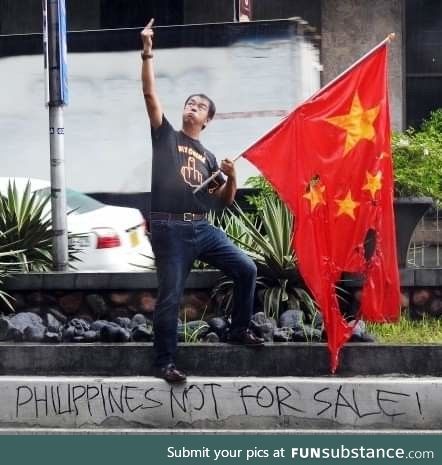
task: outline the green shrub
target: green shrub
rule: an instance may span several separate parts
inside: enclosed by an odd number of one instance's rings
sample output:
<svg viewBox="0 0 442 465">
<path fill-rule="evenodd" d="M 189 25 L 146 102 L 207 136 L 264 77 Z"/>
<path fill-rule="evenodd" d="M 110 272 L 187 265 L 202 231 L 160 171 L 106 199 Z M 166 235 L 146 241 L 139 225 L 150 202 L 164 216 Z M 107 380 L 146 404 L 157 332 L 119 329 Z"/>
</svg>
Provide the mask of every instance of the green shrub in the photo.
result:
<svg viewBox="0 0 442 465">
<path fill-rule="evenodd" d="M 392 139 L 392 146 L 394 166 L 395 186 L 395 196 L 429 196 L 439 203 L 442 203 L 442 178 L 441 174 L 442 160 L 442 108 L 431 114 L 430 118 L 423 123 L 420 131 L 411 128 L 402 133 L 394 133 Z"/>
<path fill-rule="evenodd" d="M 9 182 L 6 196 L 0 195 L 0 231 L 4 232 L 0 236 L 0 251 L 8 252 L 17 251 L 4 255 L 3 260 L 6 264 L 15 266 L 16 271 L 26 272 L 33 271 L 48 271 L 52 269 L 53 262 L 52 251 L 52 223 L 49 206 L 50 196 L 41 197 L 32 191 L 29 181 L 23 193 L 19 193 L 14 182 Z M 69 251 L 69 260 L 78 260 L 75 255 L 80 251 L 71 245 Z"/>
<path fill-rule="evenodd" d="M 228 210 L 219 221 L 219 225 L 237 246 L 243 249 L 256 263 L 258 272 L 257 281 L 257 293 L 262 302 L 263 310 L 268 317 L 278 318 L 281 312 L 288 308 L 301 308 L 305 311 L 307 319 L 311 320 L 315 315 L 317 311 L 314 301 L 306 291 L 297 270 L 296 259 L 292 249 L 293 216 L 285 205 L 275 196 L 261 196 L 257 194 L 257 200 L 260 206 L 256 215 L 251 216 L 236 205 L 234 210 Z M 232 280 L 226 277 L 222 279 L 212 291 L 212 298 L 225 313 L 230 313 L 232 304 L 233 286 Z"/>
</svg>

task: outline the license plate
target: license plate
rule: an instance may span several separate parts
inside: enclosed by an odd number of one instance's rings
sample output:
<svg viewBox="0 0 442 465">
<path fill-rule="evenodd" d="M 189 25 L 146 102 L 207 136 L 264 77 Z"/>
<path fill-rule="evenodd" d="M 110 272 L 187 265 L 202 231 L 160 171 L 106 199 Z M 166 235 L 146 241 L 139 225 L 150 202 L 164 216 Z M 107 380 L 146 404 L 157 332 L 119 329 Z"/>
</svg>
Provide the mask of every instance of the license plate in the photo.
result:
<svg viewBox="0 0 442 465">
<path fill-rule="evenodd" d="M 84 248 L 88 248 L 90 246 L 89 237 L 86 235 L 82 236 L 73 237 L 69 238 L 69 245 L 70 247 L 80 249 Z"/>
<path fill-rule="evenodd" d="M 140 244 L 140 240 L 139 235 L 137 230 L 134 230 L 129 232 L 129 236 L 130 242 L 132 247 L 135 247 L 139 245 Z"/>
</svg>

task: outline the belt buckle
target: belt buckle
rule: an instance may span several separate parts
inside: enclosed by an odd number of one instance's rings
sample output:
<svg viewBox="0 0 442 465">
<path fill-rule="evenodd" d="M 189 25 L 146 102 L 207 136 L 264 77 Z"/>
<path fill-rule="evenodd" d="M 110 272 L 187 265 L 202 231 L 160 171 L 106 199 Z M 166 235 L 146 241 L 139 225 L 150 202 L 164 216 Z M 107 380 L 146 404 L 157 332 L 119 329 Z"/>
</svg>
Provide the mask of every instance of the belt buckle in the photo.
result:
<svg viewBox="0 0 442 465">
<path fill-rule="evenodd" d="M 183 214 L 183 219 L 184 221 L 188 221 L 189 222 L 193 220 L 193 213 L 191 213 L 187 212 Z"/>
</svg>

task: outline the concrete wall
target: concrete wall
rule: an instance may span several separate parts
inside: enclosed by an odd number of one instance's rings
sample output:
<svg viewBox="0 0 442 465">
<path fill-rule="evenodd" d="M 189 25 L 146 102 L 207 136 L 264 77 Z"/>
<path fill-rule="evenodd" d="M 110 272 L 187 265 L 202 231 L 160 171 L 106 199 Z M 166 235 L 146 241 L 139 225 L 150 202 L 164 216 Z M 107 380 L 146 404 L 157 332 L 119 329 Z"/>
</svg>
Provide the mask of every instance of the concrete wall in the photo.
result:
<svg viewBox="0 0 442 465">
<path fill-rule="evenodd" d="M 405 123 L 404 116 L 405 99 L 404 86 L 405 72 L 403 26 L 403 13 L 405 6 L 403 0 L 322 0 L 322 48 L 323 80 L 322 84 L 325 84 L 334 78 L 373 47 L 384 39 L 392 32 L 396 32 L 396 39 L 390 46 L 390 99 L 392 110 L 392 119 L 393 127 L 397 130 L 402 129 Z"/>
<path fill-rule="evenodd" d="M 218 429 L 315 428 L 430 429 L 440 429 L 442 418 L 441 380 L 437 378 L 417 379 L 391 378 L 378 379 L 354 378 L 350 379 L 336 378 L 189 378 L 188 384 L 173 387 L 162 380 L 145 377 L 114 378 L 70 377 L 2 377 L 0 381 L 0 427 L 107 428 L 211 428 Z"/>
<path fill-rule="evenodd" d="M 292 22 L 284 22 L 285 32 L 277 37 L 258 34 L 254 30 L 228 47 L 197 47 L 158 49 L 155 53 L 155 66 L 158 92 L 169 121 L 176 127 L 180 127 L 183 102 L 189 94 L 204 91 L 213 98 L 217 106 L 216 121 L 203 132 L 202 141 L 220 159 L 237 155 L 276 124 L 283 115 L 314 92 L 319 86 L 318 52 L 309 41 L 294 33 Z M 151 151 L 149 129 L 141 91 L 139 48 L 135 52 L 69 53 L 69 72 L 70 102 L 65 111 L 66 177 L 69 188 L 87 192 L 150 192 Z M 49 153 L 47 131 L 47 111 L 44 105 L 43 59 L 40 55 L 0 57 L 0 144 L 2 155 L 2 176 L 18 176 L 49 179 Z M 249 176 L 258 174 L 255 167 L 242 158 L 238 163 L 238 185 L 242 187 Z M 238 35 L 245 28 L 225 29 L 226 34 Z"/>
</svg>

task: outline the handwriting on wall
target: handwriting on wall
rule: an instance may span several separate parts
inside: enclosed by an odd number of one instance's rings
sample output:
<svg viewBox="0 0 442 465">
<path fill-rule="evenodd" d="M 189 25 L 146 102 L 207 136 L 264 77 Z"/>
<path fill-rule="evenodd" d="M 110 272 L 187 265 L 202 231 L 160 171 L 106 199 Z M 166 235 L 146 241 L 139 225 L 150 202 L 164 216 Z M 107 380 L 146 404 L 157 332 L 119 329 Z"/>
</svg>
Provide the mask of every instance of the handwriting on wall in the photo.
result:
<svg viewBox="0 0 442 465">
<path fill-rule="evenodd" d="M 280 384 L 262 385 L 250 384 L 225 386 L 217 383 L 192 384 L 181 387 L 165 385 L 161 387 L 138 384 L 95 383 L 91 384 L 52 384 L 37 383 L 17 385 L 15 389 L 15 418 L 37 418 L 66 415 L 93 417 L 102 417 L 141 415 L 145 417 L 154 411 L 173 419 L 193 418 L 197 412 L 208 418 L 219 419 L 231 415 L 255 416 L 259 415 L 280 416 L 287 415 L 310 418 L 326 418 L 338 421 L 344 417 L 348 422 L 371 416 L 390 418 L 411 414 L 423 416 L 422 404 L 418 392 L 414 391 L 382 389 L 378 387 L 373 387 L 360 389 L 358 385 L 332 385 L 311 391 L 306 388 L 300 391 L 292 384 L 288 385 Z"/>
</svg>

